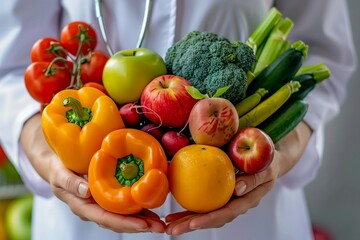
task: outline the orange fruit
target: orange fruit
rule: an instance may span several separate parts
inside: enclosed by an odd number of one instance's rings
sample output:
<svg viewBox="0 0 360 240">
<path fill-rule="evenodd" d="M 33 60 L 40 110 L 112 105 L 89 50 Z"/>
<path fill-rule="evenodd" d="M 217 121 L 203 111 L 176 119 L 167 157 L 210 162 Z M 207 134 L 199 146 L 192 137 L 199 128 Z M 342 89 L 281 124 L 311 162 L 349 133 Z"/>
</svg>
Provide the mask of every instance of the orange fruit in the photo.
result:
<svg viewBox="0 0 360 240">
<path fill-rule="evenodd" d="M 168 175 L 171 193 L 177 202 L 184 208 L 190 211 L 201 213 L 209 212 L 222 207 L 229 201 L 233 193 L 235 185 L 235 171 L 232 162 L 225 152 L 219 148 L 213 146 L 194 144 L 182 148 L 175 154 L 170 163 Z"/>
</svg>

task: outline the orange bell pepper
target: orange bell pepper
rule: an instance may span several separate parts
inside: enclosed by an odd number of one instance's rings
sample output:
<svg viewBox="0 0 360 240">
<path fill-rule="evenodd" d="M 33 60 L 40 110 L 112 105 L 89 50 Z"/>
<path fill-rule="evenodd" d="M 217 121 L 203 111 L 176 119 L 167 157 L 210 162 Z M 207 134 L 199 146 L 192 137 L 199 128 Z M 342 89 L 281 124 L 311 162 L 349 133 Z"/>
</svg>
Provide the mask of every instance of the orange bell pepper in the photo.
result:
<svg viewBox="0 0 360 240">
<path fill-rule="evenodd" d="M 114 131 L 107 135 L 104 139 L 100 150 L 95 153 L 90 163 L 88 177 L 89 187 L 94 200 L 104 209 L 108 211 L 120 214 L 134 214 L 138 213 L 144 208 L 149 209 L 161 206 L 164 202 L 169 191 L 169 185 L 167 177 L 168 162 L 162 146 L 154 137 L 147 133 L 136 129 L 125 128 Z"/>
<path fill-rule="evenodd" d="M 62 90 L 54 96 L 50 104 L 45 107 L 42 114 L 42 128 L 46 139 L 49 145 L 58 156 L 64 165 L 69 169 L 80 174 L 87 174 L 90 161 L 94 153 L 100 149 L 102 141 L 107 134 L 117 129 L 124 128 L 124 124 L 114 101 L 99 90 L 91 87 L 84 87 L 78 90 L 72 89 Z"/>
</svg>

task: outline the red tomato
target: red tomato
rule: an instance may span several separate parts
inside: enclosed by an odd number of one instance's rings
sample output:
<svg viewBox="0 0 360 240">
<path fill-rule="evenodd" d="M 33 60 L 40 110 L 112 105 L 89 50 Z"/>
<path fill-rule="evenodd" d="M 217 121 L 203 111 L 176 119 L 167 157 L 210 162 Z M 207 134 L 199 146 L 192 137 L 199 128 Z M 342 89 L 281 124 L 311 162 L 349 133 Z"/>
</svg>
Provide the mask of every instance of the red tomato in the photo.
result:
<svg viewBox="0 0 360 240">
<path fill-rule="evenodd" d="M 55 58 L 60 56 L 66 59 L 66 53 L 63 51 L 56 49 L 57 47 L 61 47 L 60 41 L 54 38 L 49 37 L 45 37 L 40 39 L 35 42 L 31 49 L 30 56 L 31 61 L 33 62 L 40 61 L 44 61 L 49 62 L 53 60 Z"/>
<path fill-rule="evenodd" d="M 52 66 L 58 69 L 48 76 L 45 75 L 45 72 L 48 67 L 50 63 L 48 62 L 34 62 L 28 66 L 25 72 L 24 77 L 26 87 L 30 95 L 36 100 L 41 103 L 50 103 L 54 95 L 58 92 L 66 88 L 70 85 L 71 78 L 71 74 L 67 68 L 60 68 L 56 65 Z"/>
<path fill-rule="evenodd" d="M 94 51 L 91 55 L 90 61 L 86 62 L 81 65 L 81 76 L 80 76 L 82 83 L 93 82 L 101 83 L 102 85 L 102 75 L 104 67 L 109 57 L 108 55 L 100 51 Z"/>
<path fill-rule="evenodd" d="M 97 89 L 101 91 L 107 95 L 108 95 L 108 94 L 105 88 L 102 84 L 95 82 L 88 82 L 84 84 L 83 87 L 92 87 Z"/>
<path fill-rule="evenodd" d="M 0 145 L 0 166 L 1 166 L 7 162 L 8 160 L 8 159 L 4 151 Z"/>
<path fill-rule="evenodd" d="M 97 44 L 97 37 L 94 28 L 90 25 L 84 22 L 78 21 L 74 21 L 76 22 L 71 22 L 64 26 L 61 32 L 60 41 L 64 48 L 75 57 L 78 51 L 80 40 L 82 38 L 84 39 L 82 44 L 81 49 L 83 55 L 87 55 L 90 51 L 94 50 Z"/>
</svg>

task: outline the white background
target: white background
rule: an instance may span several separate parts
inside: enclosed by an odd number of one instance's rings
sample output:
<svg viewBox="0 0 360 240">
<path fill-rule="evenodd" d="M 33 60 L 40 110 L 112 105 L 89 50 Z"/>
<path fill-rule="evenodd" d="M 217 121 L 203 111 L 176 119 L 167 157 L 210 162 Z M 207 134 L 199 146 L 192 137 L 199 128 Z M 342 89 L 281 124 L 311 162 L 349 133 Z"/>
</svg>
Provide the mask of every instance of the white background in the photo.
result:
<svg viewBox="0 0 360 240">
<path fill-rule="evenodd" d="M 325 152 L 322 165 L 315 180 L 306 187 L 306 193 L 309 205 L 312 221 L 316 224 L 327 229 L 331 234 L 334 240 L 360 240 L 360 76 L 359 78 L 360 70 L 359 68 L 350 81 L 348 88 L 348 95 L 339 115 L 328 124 L 326 130 Z M 351 16 L 354 40 L 356 49 L 360 49 L 360 29 L 359 25 L 360 19 L 359 12 L 360 4 L 360 0 L 348 0 L 348 4 Z M 360 50 L 357 50 L 358 58 L 360 63 Z"/>
</svg>

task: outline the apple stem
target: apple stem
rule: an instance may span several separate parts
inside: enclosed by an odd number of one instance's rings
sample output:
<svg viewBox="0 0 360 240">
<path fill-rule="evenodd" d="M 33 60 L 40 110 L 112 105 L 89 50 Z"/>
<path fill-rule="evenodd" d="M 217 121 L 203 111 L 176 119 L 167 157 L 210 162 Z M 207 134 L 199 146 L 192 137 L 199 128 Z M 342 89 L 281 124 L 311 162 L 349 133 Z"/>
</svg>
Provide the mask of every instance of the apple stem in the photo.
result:
<svg viewBox="0 0 360 240">
<path fill-rule="evenodd" d="M 248 146 L 239 146 L 236 148 L 243 150 L 250 150 L 250 147 Z"/>
</svg>

